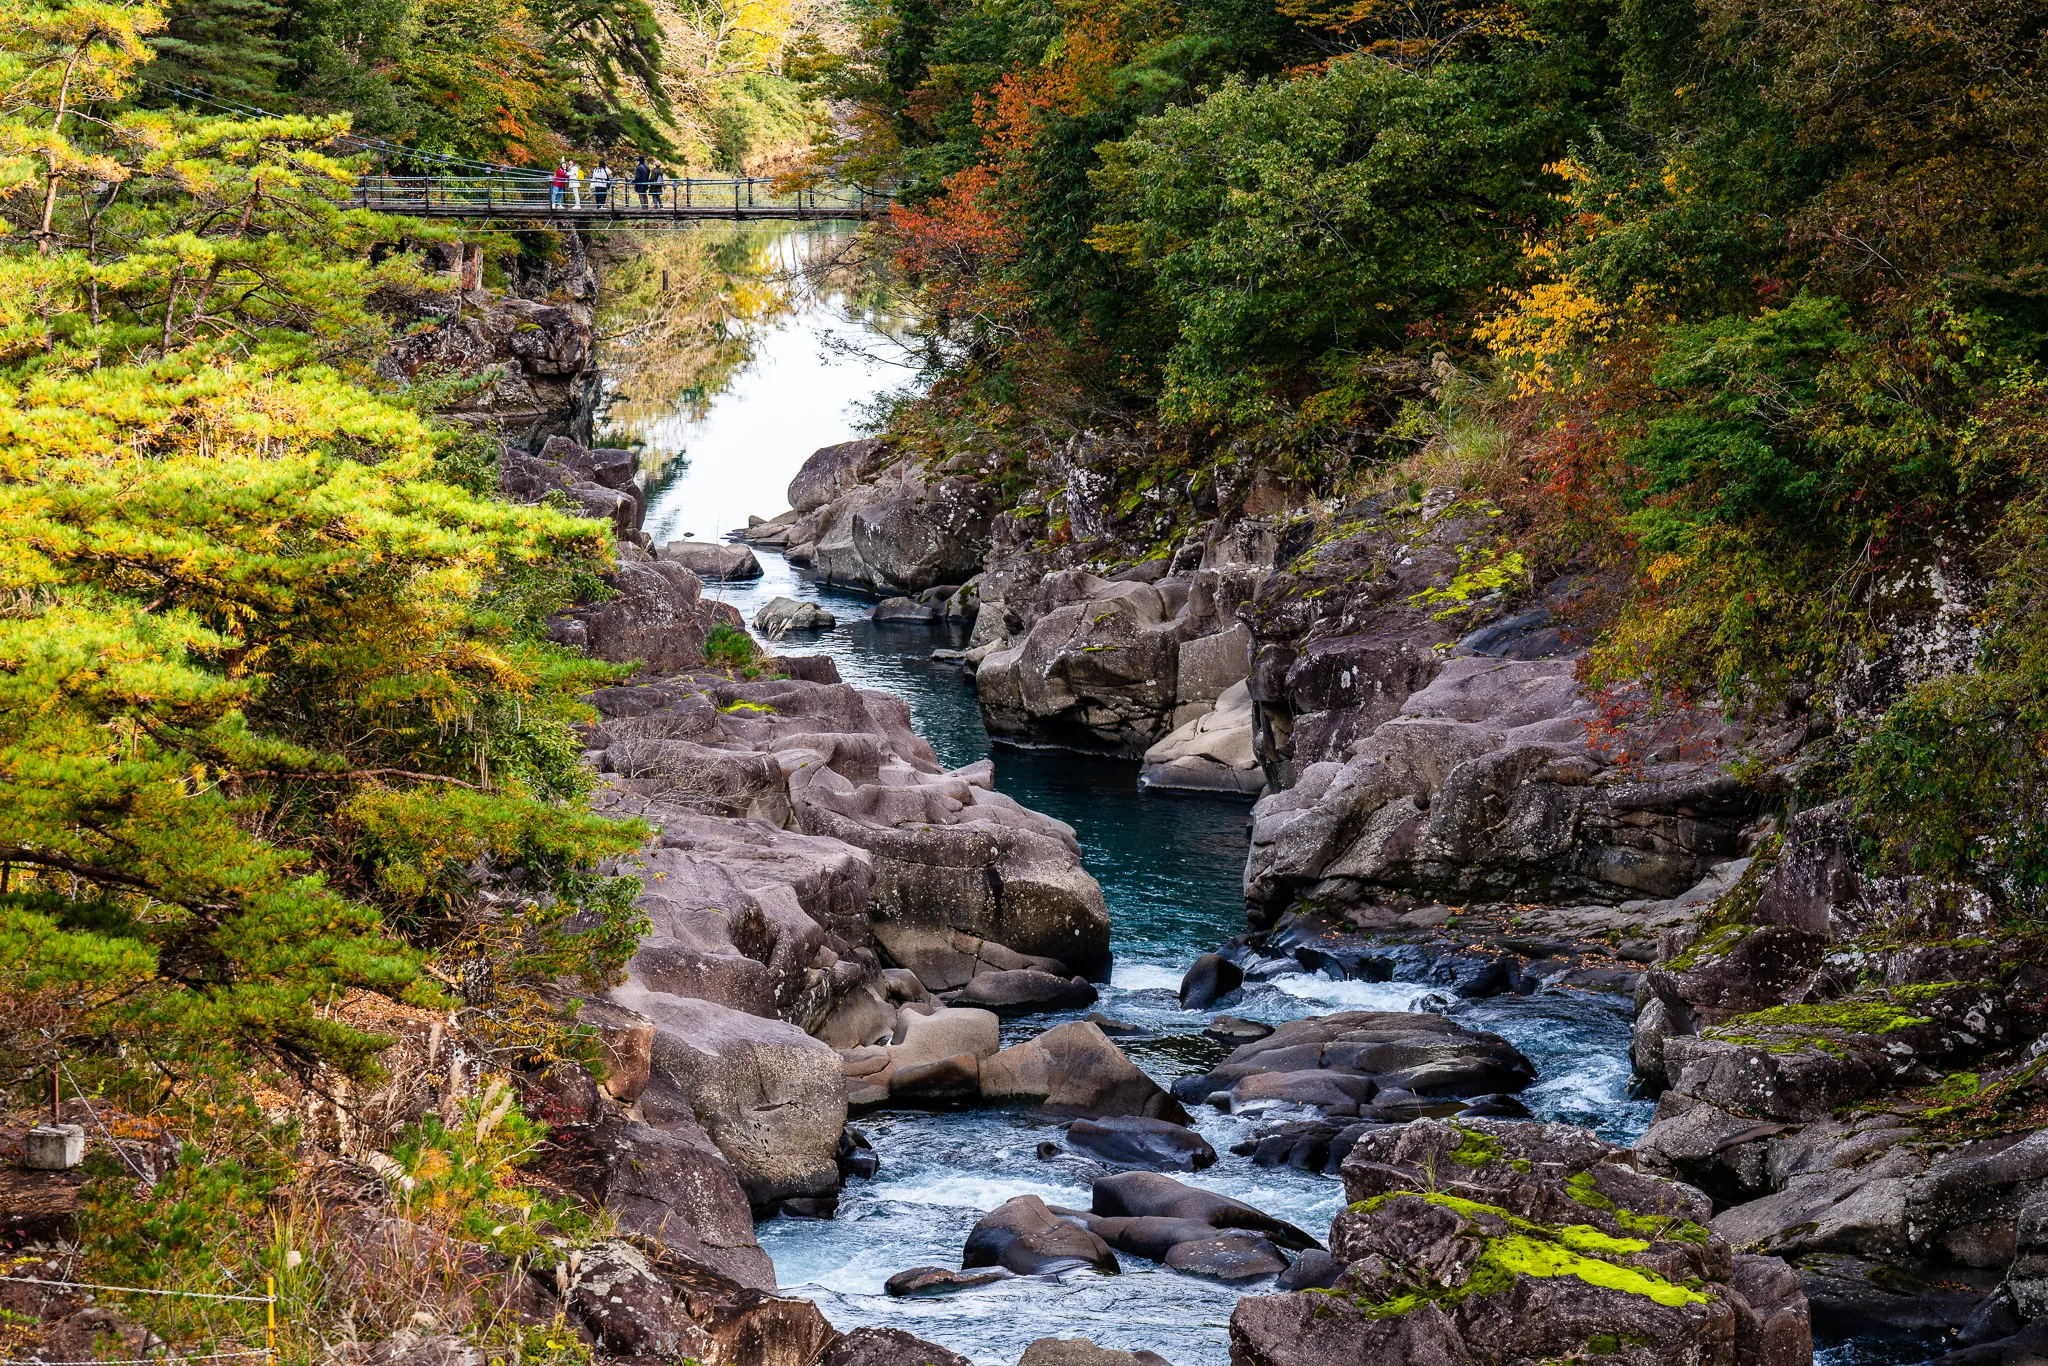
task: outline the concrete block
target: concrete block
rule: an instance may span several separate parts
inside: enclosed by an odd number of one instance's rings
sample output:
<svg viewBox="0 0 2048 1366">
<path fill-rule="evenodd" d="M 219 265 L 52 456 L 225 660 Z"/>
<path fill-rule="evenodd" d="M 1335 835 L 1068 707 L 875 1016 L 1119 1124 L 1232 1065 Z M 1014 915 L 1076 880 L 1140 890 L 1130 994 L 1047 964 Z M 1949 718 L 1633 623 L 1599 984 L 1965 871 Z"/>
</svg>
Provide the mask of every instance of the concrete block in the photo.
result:
<svg viewBox="0 0 2048 1366">
<path fill-rule="evenodd" d="M 83 1161 L 85 1134 L 82 1126 L 74 1124 L 46 1125 L 32 1127 L 25 1139 L 25 1165 L 31 1169 L 59 1171 L 75 1168 Z"/>
</svg>

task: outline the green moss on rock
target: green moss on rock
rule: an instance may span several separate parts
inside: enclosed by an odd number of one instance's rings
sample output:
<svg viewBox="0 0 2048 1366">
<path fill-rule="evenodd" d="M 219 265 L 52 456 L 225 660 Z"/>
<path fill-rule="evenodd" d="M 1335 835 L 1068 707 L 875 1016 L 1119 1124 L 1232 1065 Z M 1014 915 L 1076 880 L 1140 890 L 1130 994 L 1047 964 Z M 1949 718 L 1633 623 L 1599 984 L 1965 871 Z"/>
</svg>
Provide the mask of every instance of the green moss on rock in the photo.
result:
<svg viewBox="0 0 2048 1366">
<path fill-rule="evenodd" d="M 1502 1143 L 1495 1137 L 1453 1122 L 1451 1126 L 1463 1136 L 1459 1146 L 1450 1153 L 1450 1159 L 1472 1168 L 1481 1168 L 1501 1157 Z"/>
<path fill-rule="evenodd" d="M 1389 1192 L 1351 1206 L 1352 1213 L 1372 1214 L 1393 1200 L 1411 1196 L 1452 1211 L 1476 1223 L 1489 1218 L 1506 1226 L 1509 1233 L 1483 1236 L 1484 1246 L 1472 1273 L 1462 1284 L 1409 1291 L 1380 1302 L 1360 1297 L 1353 1302 L 1372 1317 L 1394 1317 L 1433 1303 L 1446 1308 L 1469 1299 L 1510 1291 L 1519 1275 L 1543 1278 L 1570 1276 L 1596 1287 L 1644 1297 L 1670 1308 L 1706 1302 L 1709 1297 L 1701 1288 L 1669 1280 L 1655 1272 L 1615 1261 L 1647 1250 L 1651 1244 L 1641 1239 L 1615 1237 L 1589 1225 L 1569 1225 L 1555 1230 L 1522 1218 L 1504 1209 L 1444 1193 Z"/>
</svg>

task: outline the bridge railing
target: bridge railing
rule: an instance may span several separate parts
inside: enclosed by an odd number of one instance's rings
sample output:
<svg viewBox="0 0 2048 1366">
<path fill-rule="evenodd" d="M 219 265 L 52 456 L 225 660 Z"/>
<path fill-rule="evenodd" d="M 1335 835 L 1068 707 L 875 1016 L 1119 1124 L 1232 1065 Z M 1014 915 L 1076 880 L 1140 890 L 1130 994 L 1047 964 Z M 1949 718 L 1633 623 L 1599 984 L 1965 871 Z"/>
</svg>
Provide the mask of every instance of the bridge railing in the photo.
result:
<svg viewBox="0 0 2048 1366">
<path fill-rule="evenodd" d="M 889 206 L 890 196 L 855 185 L 831 184 L 779 191 L 773 179 L 752 177 L 710 178 L 672 177 L 640 187 L 628 179 L 613 181 L 602 196 L 589 184 L 557 190 L 547 176 L 512 174 L 500 176 L 368 176 L 360 178 L 346 203 L 351 207 L 422 216 L 476 217 L 528 215 L 599 219 L 615 216 L 642 218 L 662 214 L 678 217 L 773 215 L 793 217 L 867 215 Z"/>
</svg>

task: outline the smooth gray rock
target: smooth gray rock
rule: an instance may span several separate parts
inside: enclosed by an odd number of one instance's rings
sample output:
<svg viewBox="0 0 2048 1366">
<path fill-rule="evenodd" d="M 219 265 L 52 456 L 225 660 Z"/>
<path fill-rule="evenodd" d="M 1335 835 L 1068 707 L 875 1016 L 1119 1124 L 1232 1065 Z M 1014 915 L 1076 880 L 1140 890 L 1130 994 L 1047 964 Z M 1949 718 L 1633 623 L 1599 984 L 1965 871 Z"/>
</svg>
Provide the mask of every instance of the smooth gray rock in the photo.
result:
<svg viewBox="0 0 2048 1366">
<path fill-rule="evenodd" d="M 1010 971 L 985 971 L 977 974 L 950 999 L 956 1005 L 986 1009 L 1006 1017 L 1037 1013 L 1078 1009 L 1093 1003 L 1099 997 L 1096 988 L 1079 976 L 1063 978 L 1051 973 L 1026 969 Z"/>
<path fill-rule="evenodd" d="M 1186 1111 L 1116 1047 L 1096 1025 L 1077 1020 L 1053 1028 L 1031 1040 L 1004 1049 L 980 1063 L 981 1095 L 989 1101 L 1040 1105 L 1047 1113 L 1092 1118 L 1114 1115 L 1138 1115 L 1180 1123 L 1188 1121 Z"/>
<path fill-rule="evenodd" d="M 683 540 L 674 540 L 663 545 L 657 553 L 659 559 L 682 565 L 706 581 L 734 581 L 758 579 L 764 571 L 750 548 L 743 545 Z"/>
<path fill-rule="evenodd" d="M 755 1207 L 783 1199 L 832 1192 L 840 1185 L 835 1152 L 848 1115 L 840 1059 L 830 1048 L 789 1023 L 745 1014 L 709 1002 L 628 987 L 614 988 L 613 1000 L 654 1019 L 653 1084 L 679 1094 L 736 1172 Z"/>
<path fill-rule="evenodd" d="M 814 603 L 786 596 L 778 596 L 759 609 L 753 620 L 754 627 L 768 638 L 778 639 L 794 631 L 828 630 L 836 626 L 837 620 L 831 613 Z"/>
</svg>

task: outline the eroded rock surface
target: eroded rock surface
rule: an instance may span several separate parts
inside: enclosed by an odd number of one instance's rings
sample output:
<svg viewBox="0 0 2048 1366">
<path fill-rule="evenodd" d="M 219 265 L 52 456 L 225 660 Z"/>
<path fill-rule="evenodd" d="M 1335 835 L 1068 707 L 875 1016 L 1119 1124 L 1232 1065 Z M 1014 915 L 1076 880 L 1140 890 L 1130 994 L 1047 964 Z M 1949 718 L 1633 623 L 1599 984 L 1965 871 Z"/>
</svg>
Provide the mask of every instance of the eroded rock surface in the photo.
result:
<svg viewBox="0 0 2048 1366">
<path fill-rule="evenodd" d="M 1250 594 L 1252 575 L 1244 570 L 1209 570 L 1151 580 L 1136 574 L 1106 579 L 1076 569 L 1051 573 L 1040 579 L 1014 633 L 978 646 L 977 684 L 987 725 L 993 735 L 1138 757 L 1177 728 L 1207 714 L 1249 672 L 1251 637 L 1235 616 L 1237 605 Z M 1243 756 L 1219 732 L 1212 740 L 1189 735 L 1183 746 L 1190 761 L 1213 752 L 1233 760 Z M 990 602 L 990 577 L 985 573 L 976 635 L 1011 607 Z M 1198 766 L 1192 762 L 1177 772 L 1191 775 Z"/>
<path fill-rule="evenodd" d="M 733 533 L 749 542 L 782 551 L 792 563 L 809 569 L 825 582 L 885 595 L 915 594 L 942 584 L 961 585 L 976 574 L 987 547 L 992 501 L 987 487 L 959 472 L 937 469 L 918 459 L 898 456 L 882 441 L 869 439 L 821 449 L 810 457 L 789 486 L 790 512 Z"/>
</svg>

